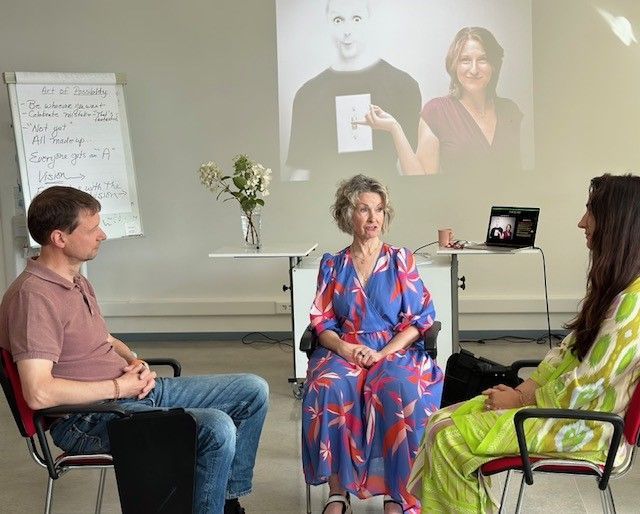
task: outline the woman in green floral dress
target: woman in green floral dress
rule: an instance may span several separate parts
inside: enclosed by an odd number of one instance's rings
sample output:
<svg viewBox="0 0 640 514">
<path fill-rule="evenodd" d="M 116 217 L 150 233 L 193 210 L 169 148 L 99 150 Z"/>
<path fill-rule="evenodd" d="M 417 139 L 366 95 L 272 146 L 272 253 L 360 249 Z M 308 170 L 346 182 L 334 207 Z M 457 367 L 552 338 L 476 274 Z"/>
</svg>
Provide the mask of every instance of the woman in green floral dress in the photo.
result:
<svg viewBox="0 0 640 514">
<path fill-rule="evenodd" d="M 640 176 L 614 176 L 606 174 L 592 179 L 586 212 L 578 224 L 585 232 L 590 259 L 586 294 L 577 317 L 566 326 L 571 332 L 558 347 L 550 351 L 531 377 L 514 389 L 501 385 L 487 390 L 474 399 L 442 409 L 431 416 L 413 468 L 409 486 L 422 500 L 423 512 L 472 513 L 492 512 L 497 505 L 489 493 L 489 479 L 479 477 L 477 470 L 483 464 L 497 457 L 519 453 L 513 422 L 515 412 L 524 407 L 585 409 L 610 412 L 623 416 L 640 374 Z M 612 432 L 610 425 L 587 421 L 533 419 L 524 425 L 532 454 L 565 456 L 603 463 Z M 627 448 L 623 445 L 617 456 L 617 462 L 624 457 Z"/>
</svg>

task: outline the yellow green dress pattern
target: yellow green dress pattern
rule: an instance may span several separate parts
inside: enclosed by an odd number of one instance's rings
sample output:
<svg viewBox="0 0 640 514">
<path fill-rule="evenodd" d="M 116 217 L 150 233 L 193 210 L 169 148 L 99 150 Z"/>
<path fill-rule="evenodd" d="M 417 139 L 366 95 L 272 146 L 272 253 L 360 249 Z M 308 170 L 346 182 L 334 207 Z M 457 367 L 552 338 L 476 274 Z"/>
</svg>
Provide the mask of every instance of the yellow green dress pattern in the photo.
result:
<svg viewBox="0 0 640 514">
<path fill-rule="evenodd" d="M 421 495 L 423 512 L 436 513 L 491 513 L 497 505 L 489 493 L 490 479 L 480 480 L 477 471 L 483 464 L 497 457 L 519 453 L 513 422 L 514 415 L 519 409 L 487 411 L 484 406 L 485 397 L 481 395 L 466 402 L 448 407 L 433 414 L 429 420 L 412 471 L 409 487 L 417 496 Z M 560 345 L 549 352 L 530 378 L 538 384 L 535 407 L 577 409 L 611 412 L 623 417 L 640 374 L 640 277 L 615 299 L 590 350 L 581 363 L 569 350 L 575 336 L 569 334 Z M 569 420 L 533 420 L 526 421 L 525 427 L 530 453 L 537 455 L 568 456 L 603 464 L 612 432 L 611 426 L 597 422 Z M 620 462 L 629 450 L 624 444 L 618 453 L 616 462 Z"/>
</svg>

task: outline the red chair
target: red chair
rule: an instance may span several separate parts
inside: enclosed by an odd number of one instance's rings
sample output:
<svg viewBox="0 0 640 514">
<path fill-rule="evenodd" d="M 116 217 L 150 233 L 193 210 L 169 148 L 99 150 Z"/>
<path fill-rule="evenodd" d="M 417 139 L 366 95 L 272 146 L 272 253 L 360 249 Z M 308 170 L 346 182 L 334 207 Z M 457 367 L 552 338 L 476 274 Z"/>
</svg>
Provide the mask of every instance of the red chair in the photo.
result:
<svg viewBox="0 0 640 514">
<path fill-rule="evenodd" d="M 0 348 L 0 382 L 20 433 L 26 440 L 29 454 L 37 464 L 47 469 L 49 476 L 48 480 L 44 513 L 51 513 L 54 481 L 69 471 L 75 469 L 101 469 L 95 509 L 96 514 L 100 514 L 107 470 L 113 466 L 112 456 L 108 454 L 70 455 L 64 452 L 53 458 L 46 433 L 51 423 L 58 417 L 69 414 L 103 412 L 116 414 L 122 417 L 128 416 L 117 403 L 108 401 L 82 405 L 66 405 L 35 411 L 29 407 L 24 399 L 16 365 L 13 361 L 10 353 Z M 181 372 L 181 365 L 173 359 L 145 359 L 151 365 L 167 365 L 172 367 L 174 376 L 179 376 Z"/>
<path fill-rule="evenodd" d="M 623 476 L 631 467 L 634 459 L 636 448 L 640 443 L 640 382 L 636 387 L 629 404 L 624 420 L 619 416 L 611 413 L 571 409 L 550 409 L 528 408 L 516 413 L 514 420 L 520 455 L 497 458 L 483 465 L 480 470 L 481 475 L 488 476 L 507 470 L 507 474 L 501 500 L 500 513 L 504 512 L 506 495 L 512 472 L 518 471 L 523 473 L 515 512 L 520 514 L 525 484 L 533 485 L 533 471 L 547 473 L 555 473 L 594 476 L 600 491 L 603 513 L 616 513 L 613 495 L 610 486 L 610 480 Z M 530 457 L 525 437 L 524 422 L 531 418 L 554 419 L 572 419 L 608 423 L 613 426 L 613 433 L 605 464 L 601 465 L 582 460 L 547 457 Z M 626 460 L 617 466 L 613 466 L 620 443 L 630 445 Z"/>
</svg>

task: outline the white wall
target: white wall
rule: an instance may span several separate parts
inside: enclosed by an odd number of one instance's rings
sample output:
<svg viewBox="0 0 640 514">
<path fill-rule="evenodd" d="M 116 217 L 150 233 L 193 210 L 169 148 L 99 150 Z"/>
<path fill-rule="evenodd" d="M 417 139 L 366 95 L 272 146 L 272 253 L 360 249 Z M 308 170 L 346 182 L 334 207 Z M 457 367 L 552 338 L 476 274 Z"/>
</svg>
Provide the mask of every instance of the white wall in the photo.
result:
<svg viewBox="0 0 640 514">
<path fill-rule="evenodd" d="M 180 2 L 161 0 L 116 0 L 101 3 L 82 0 L 0 0 L 0 71 L 113 71 L 127 74 L 127 104 L 145 238 L 105 242 L 97 260 L 89 265 L 89 273 L 114 331 L 199 331 L 286 330 L 289 318 L 273 315 L 275 301 L 287 299 L 280 286 L 288 281 L 287 261 L 213 261 L 206 256 L 215 246 L 239 242 L 239 212 L 233 205 L 220 203 L 197 182 L 196 170 L 201 162 L 211 159 L 226 165 L 241 151 L 266 165 L 278 167 L 275 7 L 269 0 L 209 0 Z M 584 207 L 588 178 L 606 171 L 640 170 L 640 95 L 639 46 L 625 47 L 616 39 L 590 4 L 581 0 L 535 0 L 533 6 L 533 35 L 536 168 L 496 187 L 483 177 L 471 176 L 464 182 L 447 176 L 404 178 L 391 185 L 397 216 L 387 240 L 411 247 L 434 240 L 437 226 L 452 226 L 459 237 L 482 239 L 491 203 L 542 207 L 538 242 L 546 251 L 555 328 L 569 317 L 582 293 L 587 259 L 583 235 L 574 227 Z M 461 295 L 462 329 L 544 328 L 541 264 L 535 256 L 465 258 L 460 267 L 468 288 Z M 263 217 L 264 239 L 275 241 L 317 240 L 323 250 L 337 250 L 348 243 L 332 224 L 327 211 L 335 188 L 331 181 L 309 183 L 274 183 Z M 16 172 L 7 96 L 0 97 L 0 187 L 5 191 L 15 183 Z M 639 31 L 640 5 L 632 0 L 602 1 L 600 6 L 628 17 Z M 2 204 L 3 225 L 12 205 Z"/>
</svg>

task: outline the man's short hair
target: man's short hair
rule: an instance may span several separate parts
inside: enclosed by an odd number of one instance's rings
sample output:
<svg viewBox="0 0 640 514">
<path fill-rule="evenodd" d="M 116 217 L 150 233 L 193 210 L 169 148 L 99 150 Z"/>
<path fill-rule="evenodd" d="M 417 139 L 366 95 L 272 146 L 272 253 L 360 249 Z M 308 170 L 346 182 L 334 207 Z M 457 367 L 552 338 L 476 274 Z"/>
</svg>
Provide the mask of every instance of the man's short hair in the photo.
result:
<svg viewBox="0 0 640 514">
<path fill-rule="evenodd" d="M 52 186 L 37 194 L 32 200 L 28 210 L 27 223 L 32 238 L 42 246 L 49 244 L 50 235 L 55 230 L 61 230 L 69 233 L 73 232 L 78 225 L 80 211 L 87 211 L 92 215 L 101 210 L 101 205 L 99 201 L 89 194 L 75 188 L 63 186 Z"/>
</svg>

